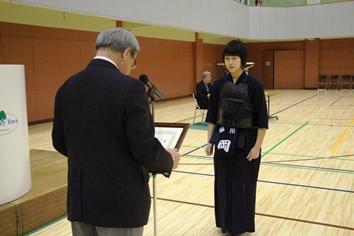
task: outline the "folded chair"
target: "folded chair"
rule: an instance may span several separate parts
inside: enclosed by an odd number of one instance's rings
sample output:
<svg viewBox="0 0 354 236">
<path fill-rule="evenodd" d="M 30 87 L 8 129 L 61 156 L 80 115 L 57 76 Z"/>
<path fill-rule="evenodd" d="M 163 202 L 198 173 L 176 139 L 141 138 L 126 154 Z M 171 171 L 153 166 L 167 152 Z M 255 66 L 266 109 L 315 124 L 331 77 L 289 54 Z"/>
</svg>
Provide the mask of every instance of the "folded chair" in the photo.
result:
<svg viewBox="0 0 354 236">
<path fill-rule="evenodd" d="M 341 84 L 340 88 L 342 89 L 340 90 L 351 90 L 351 76 L 349 75 L 342 75 Z"/>
<path fill-rule="evenodd" d="M 195 102 L 195 108 L 193 120 L 193 124 L 195 124 L 195 120 L 197 112 L 198 109 L 201 114 L 202 116 L 202 118 L 201 122 L 204 122 L 205 111 L 207 111 L 207 109 L 201 109 L 199 105 L 198 104 L 196 97 L 196 95 L 194 94 L 192 94 L 193 98 Z"/>
<path fill-rule="evenodd" d="M 318 82 L 317 90 L 326 90 L 328 89 L 327 76 L 328 75 L 319 75 Z"/>
<path fill-rule="evenodd" d="M 339 75 L 331 75 L 330 78 L 328 86 L 328 89 L 331 89 L 333 84 L 334 86 L 335 84 L 335 88 L 336 90 L 339 89 Z"/>
</svg>

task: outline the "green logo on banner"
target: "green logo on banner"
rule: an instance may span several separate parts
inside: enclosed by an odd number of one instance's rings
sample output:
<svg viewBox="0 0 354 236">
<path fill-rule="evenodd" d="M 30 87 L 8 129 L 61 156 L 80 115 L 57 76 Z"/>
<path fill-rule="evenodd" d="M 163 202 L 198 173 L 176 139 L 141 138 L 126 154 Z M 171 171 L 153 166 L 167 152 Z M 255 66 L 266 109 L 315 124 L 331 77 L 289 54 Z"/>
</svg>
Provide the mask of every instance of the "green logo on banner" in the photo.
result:
<svg viewBox="0 0 354 236">
<path fill-rule="evenodd" d="M 6 118 L 6 113 L 4 111 L 0 111 L 0 121 L 4 121 Z"/>
<path fill-rule="evenodd" d="M 5 113 L 5 111 L 1 110 L 0 111 L 0 136 L 8 134 L 14 131 L 17 127 L 19 122 L 18 121 L 17 117 L 14 115 L 9 113 Z"/>
</svg>

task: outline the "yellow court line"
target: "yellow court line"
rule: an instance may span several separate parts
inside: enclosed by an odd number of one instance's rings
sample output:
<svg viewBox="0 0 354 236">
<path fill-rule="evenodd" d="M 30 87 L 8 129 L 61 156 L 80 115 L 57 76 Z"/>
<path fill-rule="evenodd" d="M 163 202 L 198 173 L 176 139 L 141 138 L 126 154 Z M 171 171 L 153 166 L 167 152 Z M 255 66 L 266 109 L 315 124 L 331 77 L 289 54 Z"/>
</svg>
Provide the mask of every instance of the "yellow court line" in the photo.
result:
<svg viewBox="0 0 354 236">
<path fill-rule="evenodd" d="M 354 121 L 354 118 L 352 118 L 352 119 L 349 123 L 344 131 L 334 146 L 331 151 L 333 152 L 331 153 L 335 153 L 339 145 L 340 145 L 344 138 L 346 134 L 349 130 L 349 129 L 352 125 Z"/>
</svg>

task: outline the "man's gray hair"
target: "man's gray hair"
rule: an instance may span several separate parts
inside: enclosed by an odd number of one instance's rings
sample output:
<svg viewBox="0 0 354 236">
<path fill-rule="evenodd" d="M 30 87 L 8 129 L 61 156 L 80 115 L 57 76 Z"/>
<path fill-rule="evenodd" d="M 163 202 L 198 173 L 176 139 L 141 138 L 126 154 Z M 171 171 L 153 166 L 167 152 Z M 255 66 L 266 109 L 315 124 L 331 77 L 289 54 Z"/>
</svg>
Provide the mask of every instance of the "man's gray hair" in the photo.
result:
<svg viewBox="0 0 354 236">
<path fill-rule="evenodd" d="M 114 28 L 101 32 L 98 36 L 96 42 L 96 50 L 99 50 L 101 48 L 108 48 L 114 52 L 124 52 L 127 48 L 131 48 L 133 56 L 137 54 L 140 50 L 140 48 L 137 40 L 133 34 L 128 30 L 123 28 Z"/>
<path fill-rule="evenodd" d="M 211 75 L 211 72 L 207 71 L 204 71 L 202 75 L 202 78 L 204 78 L 208 76 L 209 75 Z"/>
</svg>

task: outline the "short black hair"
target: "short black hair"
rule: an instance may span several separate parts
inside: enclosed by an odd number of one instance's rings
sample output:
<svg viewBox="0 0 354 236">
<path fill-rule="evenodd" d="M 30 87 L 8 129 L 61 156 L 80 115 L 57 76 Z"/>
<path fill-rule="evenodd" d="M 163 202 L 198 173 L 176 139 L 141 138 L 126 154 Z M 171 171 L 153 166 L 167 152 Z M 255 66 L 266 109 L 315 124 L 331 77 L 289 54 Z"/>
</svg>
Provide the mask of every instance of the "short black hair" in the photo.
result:
<svg viewBox="0 0 354 236">
<path fill-rule="evenodd" d="M 248 57 L 248 53 L 246 48 L 243 42 L 239 40 L 233 40 L 231 41 L 225 45 L 222 55 L 222 60 L 224 61 L 226 56 L 239 56 L 241 60 L 241 65 L 243 69 L 245 68 Z"/>
</svg>

